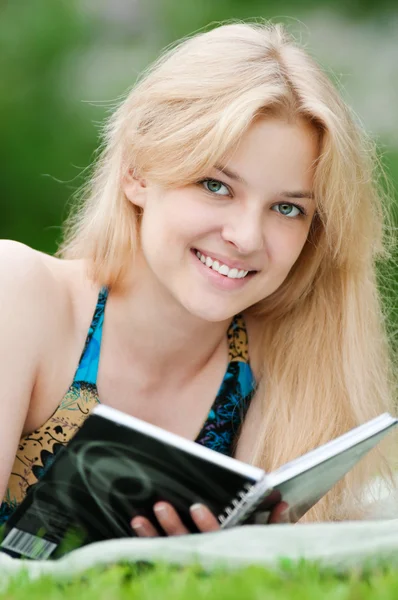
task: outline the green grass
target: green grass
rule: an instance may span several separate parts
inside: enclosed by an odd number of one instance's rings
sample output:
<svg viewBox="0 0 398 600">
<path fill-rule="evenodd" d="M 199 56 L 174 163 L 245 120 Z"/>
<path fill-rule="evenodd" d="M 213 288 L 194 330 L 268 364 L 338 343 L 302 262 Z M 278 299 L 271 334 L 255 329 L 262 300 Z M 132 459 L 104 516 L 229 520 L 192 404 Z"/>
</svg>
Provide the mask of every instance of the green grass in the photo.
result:
<svg viewBox="0 0 398 600">
<path fill-rule="evenodd" d="M 353 570 L 342 576 L 332 570 L 321 568 L 313 563 L 303 562 L 294 564 L 285 561 L 278 570 L 271 571 L 260 567 L 250 567 L 233 571 L 217 570 L 208 574 L 199 567 L 171 567 L 167 565 L 129 565 L 123 564 L 97 569 L 91 569 L 83 575 L 66 580 L 56 580 L 48 576 L 32 581 L 28 580 L 26 573 L 20 573 L 0 595 L 0 600 L 78 599 L 91 600 L 157 600 L 200 600 L 209 599 L 226 600 L 278 600 L 282 599 L 311 600 L 318 598 L 325 600 L 341 600 L 396 599 L 398 595 L 398 570 L 384 566 L 367 570 Z"/>
</svg>

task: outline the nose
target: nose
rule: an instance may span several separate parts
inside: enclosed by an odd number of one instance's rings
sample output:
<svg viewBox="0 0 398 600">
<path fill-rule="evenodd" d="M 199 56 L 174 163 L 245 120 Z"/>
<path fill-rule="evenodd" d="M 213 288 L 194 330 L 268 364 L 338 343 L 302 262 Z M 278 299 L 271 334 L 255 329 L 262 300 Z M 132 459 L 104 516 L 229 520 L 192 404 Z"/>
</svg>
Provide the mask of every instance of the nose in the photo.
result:
<svg viewBox="0 0 398 600">
<path fill-rule="evenodd" d="M 261 215 L 254 211 L 246 211 L 237 214 L 225 224 L 222 230 L 222 237 L 225 241 L 234 245 L 241 254 L 249 254 L 262 249 L 264 245 L 264 225 L 262 221 Z"/>
</svg>

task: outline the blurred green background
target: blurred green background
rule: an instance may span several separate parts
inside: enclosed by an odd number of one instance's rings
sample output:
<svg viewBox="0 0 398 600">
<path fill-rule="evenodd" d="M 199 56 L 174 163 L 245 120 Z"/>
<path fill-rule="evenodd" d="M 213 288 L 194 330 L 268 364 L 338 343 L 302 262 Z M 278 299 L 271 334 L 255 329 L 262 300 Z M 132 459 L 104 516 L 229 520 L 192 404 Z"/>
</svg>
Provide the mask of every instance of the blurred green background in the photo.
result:
<svg viewBox="0 0 398 600">
<path fill-rule="evenodd" d="M 311 52 L 339 81 L 345 96 L 366 128 L 377 141 L 384 163 L 396 190 L 398 179 L 398 5 L 396 0 L 278 0 L 48 0 L 3 0 L 0 9 L 0 119 L 2 180 L 0 238 L 16 239 L 46 252 L 53 253 L 60 238 L 60 228 L 73 194 L 83 182 L 98 143 L 101 124 L 117 100 L 133 83 L 138 73 L 169 43 L 211 23 L 233 18 L 245 19 L 264 17 L 287 23 Z"/>
</svg>

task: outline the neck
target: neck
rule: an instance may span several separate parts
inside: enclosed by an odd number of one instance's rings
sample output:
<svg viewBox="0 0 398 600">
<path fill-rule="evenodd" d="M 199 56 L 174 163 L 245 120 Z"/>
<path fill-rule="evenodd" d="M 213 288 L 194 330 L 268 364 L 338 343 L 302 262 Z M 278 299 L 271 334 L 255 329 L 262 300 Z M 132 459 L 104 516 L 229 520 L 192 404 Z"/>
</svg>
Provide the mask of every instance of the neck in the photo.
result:
<svg viewBox="0 0 398 600">
<path fill-rule="evenodd" d="M 144 385 L 156 385 L 159 381 L 172 380 L 182 384 L 198 375 L 217 353 L 227 353 L 227 331 L 231 320 L 216 323 L 206 321 L 191 314 L 163 289 L 148 278 L 141 277 L 121 292 L 111 292 L 107 301 L 106 316 L 104 326 L 104 336 L 112 340 L 111 346 L 115 354 L 115 361 L 119 360 L 123 364 L 133 364 L 140 373 Z"/>
</svg>

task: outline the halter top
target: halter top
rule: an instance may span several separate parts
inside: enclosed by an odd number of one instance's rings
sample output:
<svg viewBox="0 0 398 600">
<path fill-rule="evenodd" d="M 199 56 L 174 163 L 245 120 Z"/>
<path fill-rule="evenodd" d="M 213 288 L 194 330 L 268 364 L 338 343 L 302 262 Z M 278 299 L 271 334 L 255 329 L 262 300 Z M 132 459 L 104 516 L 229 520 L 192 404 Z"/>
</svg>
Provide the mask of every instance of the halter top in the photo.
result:
<svg viewBox="0 0 398 600">
<path fill-rule="evenodd" d="M 53 462 L 61 448 L 65 446 L 82 425 L 93 407 L 100 402 L 96 385 L 106 301 L 108 296 L 108 288 L 102 288 L 99 294 L 97 304 L 73 382 L 61 402 L 52 415 L 41 427 L 21 438 L 5 495 L 0 506 L 0 525 L 5 522 L 25 497 L 30 487 L 40 480 L 43 475 Z M 204 423 L 195 441 L 216 451 L 228 455 L 233 454 L 238 433 L 255 390 L 255 381 L 249 362 L 247 333 L 242 315 L 235 315 L 228 330 L 229 362 L 217 395 Z"/>
</svg>

